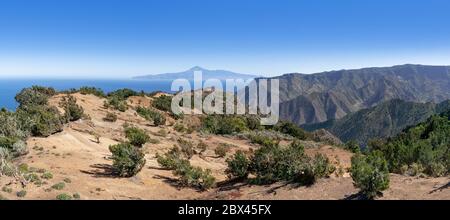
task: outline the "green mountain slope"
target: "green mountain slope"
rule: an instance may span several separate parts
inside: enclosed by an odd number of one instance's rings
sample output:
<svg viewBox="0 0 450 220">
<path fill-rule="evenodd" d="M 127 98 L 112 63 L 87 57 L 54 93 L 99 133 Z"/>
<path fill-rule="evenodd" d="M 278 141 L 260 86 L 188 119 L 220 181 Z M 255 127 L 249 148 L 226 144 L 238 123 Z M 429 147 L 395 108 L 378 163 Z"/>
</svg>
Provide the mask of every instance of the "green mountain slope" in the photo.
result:
<svg viewBox="0 0 450 220">
<path fill-rule="evenodd" d="M 307 130 L 315 130 L 324 128 L 328 130 L 339 138 L 345 142 L 352 140 L 357 141 L 360 145 L 365 145 L 370 138 L 384 138 L 396 135 L 409 126 L 415 125 L 424 121 L 432 115 L 438 113 L 440 113 L 450 108 L 450 101 L 445 101 L 439 104 L 429 103 L 418 103 L 403 101 L 398 99 L 394 99 L 370 108 L 361 110 L 357 112 L 349 114 L 341 119 L 328 121 L 321 123 L 302 126 Z"/>
</svg>

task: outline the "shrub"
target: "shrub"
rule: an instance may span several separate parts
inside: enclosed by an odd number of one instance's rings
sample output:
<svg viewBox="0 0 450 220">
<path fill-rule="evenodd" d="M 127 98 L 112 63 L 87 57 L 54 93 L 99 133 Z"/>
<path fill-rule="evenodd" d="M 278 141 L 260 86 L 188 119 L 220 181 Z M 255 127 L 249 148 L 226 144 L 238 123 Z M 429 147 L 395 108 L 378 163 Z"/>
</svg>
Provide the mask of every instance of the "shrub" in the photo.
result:
<svg viewBox="0 0 450 220">
<path fill-rule="evenodd" d="M 261 120 L 258 116 L 252 115 L 250 115 L 245 117 L 246 121 L 246 125 L 248 129 L 253 130 L 259 130 L 263 128 L 261 125 L 260 120 Z"/>
<path fill-rule="evenodd" d="M 19 190 L 16 194 L 18 198 L 19 197 L 22 198 L 26 196 L 27 192 L 28 191 L 22 190 L 20 192 Z"/>
<path fill-rule="evenodd" d="M 180 123 L 176 123 L 174 126 L 174 129 L 178 132 L 182 133 L 182 132 L 186 131 L 186 129 L 184 125 Z"/>
<path fill-rule="evenodd" d="M 206 190 L 213 187 L 215 183 L 215 179 L 212 175 L 210 169 L 203 170 L 202 168 L 198 167 L 194 167 L 189 164 L 189 165 L 182 164 L 185 166 L 178 167 L 174 171 L 174 175 L 179 176 L 180 176 L 179 183 L 183 186 L 193 187 L 198 188 L 202 190 Z"/>
<path fill-rule="evenodd" d="M 9 187 L 3 186 L 2 189 L 2 191 L 8 193 L 12 193 L 13 191 L 13 189 Z"/>
<path fill-rule="evenodd" d="M 260 134 L 256 133 L 254 134 L 249 134 L 249 136 L 248 136 L 251 142 L 251 143 L 258 144 L 262 146 L 273 146 L 278 145 L 279 141 L 280 140 L 274 140 L 273 138 Z"/>
<path fill-rule="evenodd" d="M 108 97 L 114 97 L 118 99 L 119 100 L 125 100 L 130 97 L 139 95 L 139 93 L 130 89 L 124 88 L 126 89 L 119 89 L 115 91 L 108 93 Z"/>
<path fill-rule="evenodd" d="M 106 108 L 111 108 L 115 110 L 122 111 L 120 112 L 125 112 L 128 108 L 128 106 L 125 100 L 123 100 L 115 96 L 111 96 L 113 97 L 108 97 L 106 101 L 105 99 L 104 106 Z"/>
<path fill-rule="evenodd" d="M 227 153 L 229 150 L 229 146 L 224 144 L 219 144 L 215 149 L 214 151 L 217 156 L 220 157 L 225 157 Z"/>
<path fill-rule="evenodd" d="M 56 94 L 56 91 L 52 88 L 43 87 L 39 86 L 33 86 L 30 88 L 26 88 L 21 90 L 15 97 L 16 101 L 19 103 L 19 108 L 26 108 L 27 106 L 42 105 L 47 105 L 48 99 L 50 97 Z"/>
<path fill-rule="evenodd" d="M 208 189 L 214 186 L 215 182 L 215 178 L 211 175 L 211 171 L 208 169 L 204 170 L 199 167 L 195 167 L 191 166 L 189 160 L 182 158 L 182 153 L 178 147 L 175 147 L 170 151 L 161 156 L 157 154 L 157 161 L 162 168 L 173 170 L 174 176 L 179 176 L 179 183 L 183 186 L 199 188 L 199 189 L 204 190 Z"/>
<path fill-rule="evenodd" d="M 273 129 L 282 133 L 290 135 L 301 140 L 306 140 L 308 137 L 308 133 L 301 128 L 291 122 L 283 121 L 275 125 Z"/>
<path fill-rule="evenodd" d="M 181 164 L 189 163 L 189 161 L 181 158 L 181 152 L 179 148 L 178 147 L 174 147 L 168 152 L 163 155 L 159 155 L 159 154 L 156 155 L 158 164 L 162 167 L 166 169 L 173 170 L 180 166 L 181 166 Z"/>
<path fill-rule="evenodd" d="M 162 95 L 153 99 L 152 105 L 153 107 L 162 111 L 171 112 L 171 107 L 172 97 L 170 96 Z"/>
<path fill-rule="evenodd" d="M 45 179 L 49 180 L 47 179 L 52 179 L 53 178 L 53 174 L 49 172 L 46 172 L 42 174 L 41 177 L 41 178 Z"/>
<path fill-rule="evenodd" d="M 23 140 L 29 136 L 30 134 L 30 119 L 29 115 L 26 115 L 18 113 L 5 111 L 0 111 L 0 136 L 11 137 L 15 137 Z"/>
<path fill-rule="evenodd" d="M 179 148 L 180 146 L 181 151 L 184 155 L 186 158 L 190 159 L 196 153 L 193 146 L 193 143 L 191 142 L 180 138 L 180 139 L 177 140 L 178 144 Z"/>
<path fill-rule="evenodd" d="M 206 143 L 202 142 L 204 141 L 199 141 L 199 143 L 197 145 L 197 149 L 198 149 L 200 154 L 204 153 L 206 151 L 207 147 Z"/>
<path fill-rule="evenodd" d="M 352 157 L 351 164 L 351 176 L 353 179 L 354 185 L 362 191 L 360 192 L 368 198 L 368 199 L 372 199 L 378 195 L 389 187 L 389 172 L 386 160 L 385 160 L 382 155 L 379 151 L 375 151 L 366 156 L 359 154 Z"/>
<path fill-rule="evenodd" d="M 125 130 L 125 135 L 129 140 L 131 144 L 137 147 L 141 147 L 150 140 L 150 138 L 143 129 L 142 129 L 135 127 L 126 127 Z"/>
<path fill-rule="evenodd" d="M 357 141 L 353 140 L 349 141 L 345 144 L 345 149 L 346 149 L 354 153 L 356 153 L 360 152 L 360 147 Z"/>
<path fill-rule="evenodd" d="M 65 119 L 68 121 L 75 121 L 81 119 L 84 113 L 84 111 L 82 107 L 77 104 L 76 103 L 76 98 L 70 95 L 65 96 L 67 97 L 63 97 L 60 103 L 60 106 L 64 108 L 65 112 Z"/>
<path fill-rule="evenodd" d="M 229 178 L 245 179 L 249 175 L 249 171 L 250 161 L 245 154 L 241 151 L 237 151 L 232 158 L 227 159 L 227 163 L 228 167 L 225 172 Z"/>
<path fill-rule="evenodd" d="M 14 137 L 1 137 L 0 135 L 0 148 L 4 148 L 2 149 L 8 150 L 9 154 L 7 155 L 14 157 L 16 157 L 24 155 L 28 153 L 28 149 L 26 144 L 24 141 Z"/>
<path fill-rule="evenodd" d="M 47 137 L 55 133 L 62 131 L 63 127 L 63 120 L 59 114 L 59 112 L 56 107 L 45 106 L 44 105 L 40 106 L 29 106 L 25 109 L 18 109 L 19 114 L 26 114 L 30 116 L 30 127 L 32 135 L 36 136 Z"/>
<path fill-rule="evenodd" d="M 111 145 L 109 148 L 110 152 L 112 153 L 113 167 L 118 176 L 123 177 L 130 177 L 135 175 L 142 169 L 146 162 L 144 156 L 145 156 L 143 152 L 129 143 L 122 143 L 115 145 Z"/>
<path fill-rule="evenodd" d="M 447 169 L 445 165 L 441 163 L 433 162 L 435 163 L 430 164 L 430 165 L 427 171 L 428 174 L 434 177 L 441 177 L 446 175 L 447 171 Z"/>
<path fill-rule="evenodd" d="M 91 94 L 101 98 L 106 97 L 106 96 L 102 89 L 93 87 L 81 87 L 79 90 L 81 94 L 85 95 L 87 94 Z"/>
<path fill-rule="evenodd" d="M 223 134 L 221 135 L 227 134 L 238 133 L 244 131 L 248 129 L 246 126 L 247 126 L 246 122 L 243 118 L 239 116 L 221 115 L 206 115 L 208 116 L 202 118 L 202 129 L 208 132 L 215 134 Z"/>
<path fill-rule="evenodd" d="M 57 183 L 51 186 L 51 188 L 57 190 L 61 190 L 65 188 L 65 183 L 64 182 L 60 182 L 58 183 Z"/>
<path fill-rule="evenodd" d="M 111 122 L 116 122 L 117 120 L 117 115 L 114 113 L 108 112 L 104 118 L 103 119 L 104 121 Z"/>
<path fill-rule="evenodd" d="M 57 201 L 58 200 L 72 200 L 72 196 L 65 193 L 63 193 L 56 196 Z"/>
<path fill-rule="evenodd" d="M 153 122 L 155 126 L 164 125 L 166 121 L 166 119 L 164 115 L 156 111 L 152 110 L 148 108 L 141 107 L 139 106 L 136 110 L 137 113 L 146 119 L 149 120 L 153 121 Z"/>
</svg>

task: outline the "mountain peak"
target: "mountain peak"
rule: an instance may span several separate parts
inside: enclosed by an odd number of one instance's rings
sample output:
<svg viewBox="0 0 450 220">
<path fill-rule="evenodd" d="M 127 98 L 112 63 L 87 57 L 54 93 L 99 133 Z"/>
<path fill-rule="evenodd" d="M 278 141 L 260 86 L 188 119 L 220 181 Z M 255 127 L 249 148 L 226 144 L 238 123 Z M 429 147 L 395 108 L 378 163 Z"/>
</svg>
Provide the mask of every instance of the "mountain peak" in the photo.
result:
<svg viewBox="0 0 450 220">
<path fill-rule="evenodd" d="M 207 70 L 199 66 L 195 66 L 191 68 L 187 71 L 202 71 Z"/>
</svg>

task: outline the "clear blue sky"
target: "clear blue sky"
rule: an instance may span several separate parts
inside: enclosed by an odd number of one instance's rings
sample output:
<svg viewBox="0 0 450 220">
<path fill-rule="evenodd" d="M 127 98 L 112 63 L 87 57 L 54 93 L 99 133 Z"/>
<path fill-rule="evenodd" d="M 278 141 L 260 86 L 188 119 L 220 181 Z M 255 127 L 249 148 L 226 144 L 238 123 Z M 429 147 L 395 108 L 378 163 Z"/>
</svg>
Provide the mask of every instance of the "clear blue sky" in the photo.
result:
<svg viewBox="0 0 450 220">
<path fill-rule="evenodd" d="M 385 66 L 408 63 L 437 64 L 450 64 L 450 0 L 311 0 L 307 1 L 297 0 L 149 0 L 145 1 L 127 0 L 6 0 L 0 2 L 0 77 L 12 76 L 100 77 L 128 77 L 134 75 L 181 71 L 196 65 L 212 69 L 226 69 L 238 72 L 274 75 L 290 72 L 312 73 L 327 70 L 373 66 Z"/>
</svg>

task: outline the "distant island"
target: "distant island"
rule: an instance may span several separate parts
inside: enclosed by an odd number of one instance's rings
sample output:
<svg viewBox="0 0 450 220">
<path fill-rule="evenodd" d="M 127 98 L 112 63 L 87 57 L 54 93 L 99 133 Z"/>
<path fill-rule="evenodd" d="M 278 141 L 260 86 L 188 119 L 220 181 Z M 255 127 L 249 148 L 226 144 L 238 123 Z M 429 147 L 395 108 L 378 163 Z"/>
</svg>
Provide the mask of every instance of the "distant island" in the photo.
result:
<svg viewBox="0 0 450 220">
<path fill-rule="evenodd" d="M 133 77 L 133 79 L 150 80 L 170 80 L 182 78 L 184 79 L 193 80 L 194 71 L 202 71 L 203 80 L 210 79 L 217 79 L 221 80 L 230 79 L 250 79 L 260 77 L 259 75 L 237 73 L 225 70 L 210 70 L 197 66 L 194 67 L 182 72 L 171 73 L 151 74 Z"/>
</svg>

